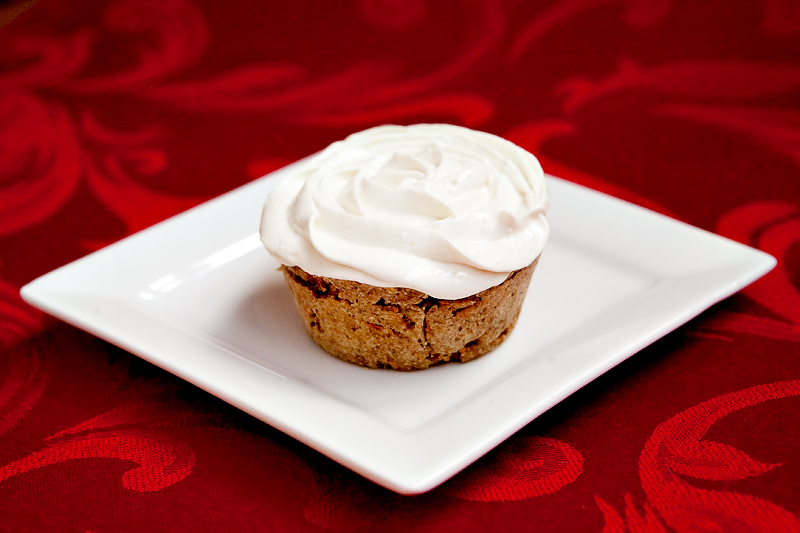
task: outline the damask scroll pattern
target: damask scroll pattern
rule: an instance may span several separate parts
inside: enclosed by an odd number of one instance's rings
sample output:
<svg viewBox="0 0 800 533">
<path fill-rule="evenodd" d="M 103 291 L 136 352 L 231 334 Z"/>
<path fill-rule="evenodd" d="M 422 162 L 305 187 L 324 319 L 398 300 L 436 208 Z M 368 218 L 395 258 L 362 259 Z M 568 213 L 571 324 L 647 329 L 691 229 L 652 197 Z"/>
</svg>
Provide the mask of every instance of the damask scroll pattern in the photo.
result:
<svg viewBox="0 0 800 533">
<path fill-rule="evenodd" d="M 49 373 L 46 367 L 42 368 L 39 354 L 35 350 L 26 356 L 10 358 L 9 363 L 2 368 L 5 372 L 0 383 L 0 438 L 18 424 L 29 412 L 35 405 L 44 392 L 49 378 Z"/>
<path fill-rule="evenodd" d="M 475 465 L 462 475 L 454 479 L 443 487 L 443 492 L 463 500 L 487 502 L 517 501 L 555 493 L 576 480 L 583 470 L 584 459 L 579 451 L 567 443 L 557 439 L 541 437 L 516 437 L 503 444 L 485 460 Z"/>
<path fill-rule="evenodd" d="M 754 496 L 728 491 L 701 489 L 684 480 L 687 477 L 703 480 L 728 481 L 741 480 L 761 475 L 782 465 L 762 462 L 729 445 L 703 438 L 713 425 L 725 416 L 734 416 L 739 411 L 765 402 L 800 396 L 800 381 L 788 381 L 757 386 L 713 398 L 677 414 L 657 427 L 645 445 L 639 460 L 639 472 L 641 483 L 648 500 L 639 510 L 632 496 L 625 495 L 625 518 L 617 513 L 612 506 L 598 497 L 597 502 L 605 517 L 606 523 L 603 533 L 639 532 L 644 533 L 713 531 L 800 532 L 800 521 L 795 515 L 776 504 Z M 787 461 L 794 461 L 797 457 L 787 457 Z"/>
<path fill-rule="evenodd" d="M 514 436 L 467 469 L 430 494 L 431 498 L 452 498 L 463 502 L 484 503 L 516 502 L 556 493 L 577 480 L 583 471 L 584 461 L 582 454 L 568 443 L 554 438 L 522 436 Z M 318 494 L 305 506 L 304 517 L 311 524 L 333 531 L 349 531 L 379 524 L 387 520 L 394 511 L 413 514 L 416 505 L 425 506 L 425 500 L 407 499 L 346 474 L 332 475 L 337 469 L 325 468 L 316 471 Z"/>
<path fill-rule="evenodd" d="M 156 381 L 145 385 L 133 383 L 128 386 L 129 392 L 143 399 L 138 403 L 128 403 L 47 437 L 43 446 L 0 466 L 0 483 L 14 477 L 53 465 L 84 459 L 97 458 L 131 462 L 137 464 L 123 473 L 121 483 L 125 488 L 138 492 L 148 492 L 160 490 L 180 481 L 190 474 L 195 464 L 194 452 L 187 444 L 160 431 L 159 426 L 189 422 L 198 423 L 198 415 L 194 413 L 164 412 L 161 405 L 146 401 L 148 397 L 154 399 L 164 395 L 165 389 Z M 14 427 L 22 423 L 44 393 L 54 371 L 52 356 L 41 358 L 38 352 L 39 342 L 27 342 L 15 349 L 29 351 L 26 355 L 12 358 L 4 369 L 6 373 L 0 387 L 0 439 Z"/>
</svg>

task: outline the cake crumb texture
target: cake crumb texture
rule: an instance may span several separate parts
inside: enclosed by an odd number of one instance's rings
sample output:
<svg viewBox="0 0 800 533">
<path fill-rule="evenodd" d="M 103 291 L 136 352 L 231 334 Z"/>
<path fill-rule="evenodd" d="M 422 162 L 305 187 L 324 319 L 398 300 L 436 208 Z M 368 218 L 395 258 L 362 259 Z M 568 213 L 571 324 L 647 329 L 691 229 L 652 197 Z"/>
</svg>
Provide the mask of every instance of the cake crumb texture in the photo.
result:
<svg viewBox="0 0 800 533">
<path fill-rule="evenodd" d="M 531 276 L 538 262 L 538 257 L 530 266 L 511 273 L 503 283 L 469 297 L 456 300 L 436 299 L 413 289 L 378 287 L 361 283 L 312 275 L 295 266 L 281 267 L 307 332 L 317 344 L 330 354 L 346 361 L 370 368 L 390 368 L 398 370 L 418 370 L 449 361 L 467 362 L 487 353 L 500 345 L 516 324 Z"/>
</svg>

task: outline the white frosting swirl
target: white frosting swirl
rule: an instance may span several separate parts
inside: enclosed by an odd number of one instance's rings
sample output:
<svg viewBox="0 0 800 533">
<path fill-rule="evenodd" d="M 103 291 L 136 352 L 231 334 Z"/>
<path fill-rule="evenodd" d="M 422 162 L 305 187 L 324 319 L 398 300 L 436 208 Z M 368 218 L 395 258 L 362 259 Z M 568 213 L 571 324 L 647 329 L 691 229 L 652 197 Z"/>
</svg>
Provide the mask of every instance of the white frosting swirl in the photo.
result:
<svg viewBox="0 0 800 533">
<path fill-rule="evenodd" d="M 412 288 L 440 299 L 460 299 L 502 283 L 512 271 L 526 267 L 540 255 L 548 236 L 548 226 L 544 216 L 549 202 L 542 168 L 532 154 L 497 136 L 456 126 L 422 124 L 411 126 L 382 126 L 362 131 L 333 144 L 310 159 L 280 182 L 268 197 L 262 217 L 261 238 L 268 251 L 284 265 L 295 265 L 314 275 L 351 280 L 378 286 Z"/>
</svg>

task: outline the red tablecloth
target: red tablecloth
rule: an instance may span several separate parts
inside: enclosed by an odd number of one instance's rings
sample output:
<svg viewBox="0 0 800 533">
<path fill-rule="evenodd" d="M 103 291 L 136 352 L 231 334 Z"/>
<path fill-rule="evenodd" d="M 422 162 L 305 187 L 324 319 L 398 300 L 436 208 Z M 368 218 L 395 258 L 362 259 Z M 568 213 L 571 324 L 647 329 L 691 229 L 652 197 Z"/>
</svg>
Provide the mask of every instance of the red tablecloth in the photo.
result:
<svg viewBox="0 0 800 533">
<path fill-rule="evenodd" d="M 227 530 L 536 531 L 800 531 L 800 19 L 800 4 L 793 0 L 707 1 L 636 0 L 486 1 L 369 0 L 217 3 L 197 0 L 43 1 L 0 29 L 0 530 L 119 531 Z M 421 496 L 401 496 L 382 489 L 278 431 L 139 358 L 29 307 L 18 297 L 21 285 L 68 262 L 374 124 L 448 122 L 503 135 L 536 154 L 551 174 L 593 187 L 769 252 L 780 261 L 775 271 L 629 359 L 533 422 L 449 482 Z"/>
</svg>

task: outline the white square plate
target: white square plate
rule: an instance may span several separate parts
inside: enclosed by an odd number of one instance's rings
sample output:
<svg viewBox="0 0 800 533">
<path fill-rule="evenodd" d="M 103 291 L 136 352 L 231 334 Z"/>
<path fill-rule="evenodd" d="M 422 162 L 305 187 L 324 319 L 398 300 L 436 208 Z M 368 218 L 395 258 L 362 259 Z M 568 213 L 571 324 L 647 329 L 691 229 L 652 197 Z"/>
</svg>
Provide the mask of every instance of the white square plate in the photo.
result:
<svg viewBox="0 0 800 533">
<path fill-rule="evenodd" d="M 425 492 L 448 479 L 552 406 L 631 355 L 768 272 L 777 262 L 769 255 L 614 198 L 549 176 L 551 237 L 534 276 L 516 329 L 496 351 L 468 364 L 450 364 L 410 373 L 360 368 L 327 355 L 305 335 L 276 262 L 262 248 L 257 233 L 262 205 L 267 193 L 287 170 L 282 169 L 56 270 L 22 287 L 22 297 L 34 306 L 144 358 L 296 438 L 377 483 L 404 494 Z"/>
</svg>

